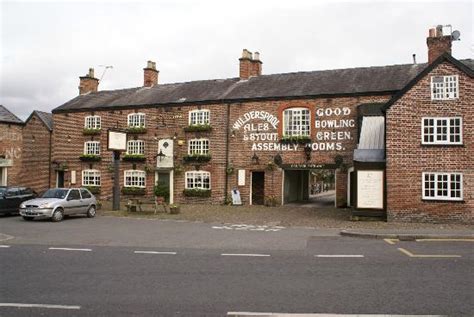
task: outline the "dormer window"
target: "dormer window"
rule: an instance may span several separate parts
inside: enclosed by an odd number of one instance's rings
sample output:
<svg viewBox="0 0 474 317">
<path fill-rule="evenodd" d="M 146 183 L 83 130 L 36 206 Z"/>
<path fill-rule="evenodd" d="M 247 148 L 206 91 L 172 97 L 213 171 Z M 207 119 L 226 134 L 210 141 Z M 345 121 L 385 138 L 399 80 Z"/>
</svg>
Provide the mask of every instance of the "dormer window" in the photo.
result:
<svg viewBox="0 0 474 317">
<path fill-rule="evenodd" d="M 189 124 L 190 126 L 197 125 L 209 125 L 210 123 L 210 111 L 208 110 L 194 110 L 189 112 Z"/>
<path fill-rule="evenodd" d="M 459 90 L 458 75 L 453 75 L 449 76 L 431 76 L 431 100 L 448 100 L 457 99 L 459 96 Z"/>
<path fill-rule="evenodd" d="M 310 113 L 309 109 L 305 108 L 290 108 L 283 111 L 283 136 L 286 137 L 306 136 L 310 136 Z"/>
<path fill-rule="evenodd" d="M 89 116 L 85 117 L 85 123 L 84 128 L 86 129 L 90 129 L 97 130 L 101 129 L 101 117 L 99 116 L 93 115 L 95 116 Z"/>
<path fill-rule="evenodd" d="M 128 115 L 128 127 L 138 128 L 143 127 L 145 127 L 145 114 L 143 113 L 132 113 Z"/>
</svg>

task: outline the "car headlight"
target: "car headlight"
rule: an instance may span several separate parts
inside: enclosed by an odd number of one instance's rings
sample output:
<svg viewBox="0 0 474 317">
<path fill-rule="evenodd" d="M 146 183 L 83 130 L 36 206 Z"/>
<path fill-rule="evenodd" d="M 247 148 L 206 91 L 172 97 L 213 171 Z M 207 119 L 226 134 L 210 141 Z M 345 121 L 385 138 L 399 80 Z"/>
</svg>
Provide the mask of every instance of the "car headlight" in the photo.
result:
<svg viewBox="0 0 474 317">
<path fill-rule="evenodd" d="M 26 207 L 22 202 L 19 207 L 21 209 L 27 208 Z"/>
<path fill-rule="evenodd" d="M 51 208 L 51 205 L 48 203 L 44 203 L 40 205 L 39 204 L 39 208 Z"/>
</svg>

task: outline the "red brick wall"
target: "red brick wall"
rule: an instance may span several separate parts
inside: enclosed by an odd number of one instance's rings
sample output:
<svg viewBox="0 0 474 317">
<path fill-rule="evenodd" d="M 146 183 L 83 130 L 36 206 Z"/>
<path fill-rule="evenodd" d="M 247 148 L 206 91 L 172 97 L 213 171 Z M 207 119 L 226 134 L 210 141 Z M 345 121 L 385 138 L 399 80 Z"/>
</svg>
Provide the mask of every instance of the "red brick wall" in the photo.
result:
<svg viewBox="0 0 474 317">
<path fill-rule="evenodd" d="M 474 113 L 473 102 L 474 80 L 446 62 L 437 67 L 414 86 L 390 108 L 386 115 L 387 179 L 387 197 L 388 219 L 393 221 L 458 222 L 471 223 L 474 210 L 474 140 L 473 136 L 474 124 Z M 459 116 L 463 117 L 463 146 L 421 146 L 421 121 L 424 116 L 444 117 Z M 428 201 L 422 201 L 422 172 L 463 172 L 463 190 L 464 202 Z M 458 73 L 460 95 L 459 99 L 447 101 L 431 101 L 430 88 L 430 79 L 432 75 L 453 75 Z"/>
<path fill-rule="evenodd" d="M 23 129 L 23 150 L 22 161 L 23 167 L 21 173 L 22 185 L 30 187 L 37 192 L 40 193 L 49 188 L 50 163 L 49 161 L 51 141 L 51 133 L 39 118 L 34 114 L 29 121 L 25 125 Z"/>
<path fill-rule="evenodd" d="M 13 166 L 7 167 L 7 185 L 21 185 L 22 181 L 20 176 L 22 165 L 22 125 L 12 124 L 0 123 L 0 155 L 4 155 L 7 160 L 11 160 Z"/>
</svg>

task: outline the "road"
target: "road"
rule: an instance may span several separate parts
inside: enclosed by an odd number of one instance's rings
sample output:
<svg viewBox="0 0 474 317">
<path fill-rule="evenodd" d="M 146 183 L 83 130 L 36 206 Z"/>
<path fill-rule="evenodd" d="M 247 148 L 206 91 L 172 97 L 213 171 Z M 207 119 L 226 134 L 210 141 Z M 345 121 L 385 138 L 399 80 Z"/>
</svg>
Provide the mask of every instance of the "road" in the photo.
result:
<svg viewBox="0 0 474 317">
<path fill-rule="evenodd" d="M 325 313 L 340 314 L 429 314 L 474 315 L 473 280 L 473 241 L 408 241 L 359 239 L 340 237 L 332 230 L 324 231 L 306 228 L 254 227 L 242 224 L 226 225 L 101 217 L 95 219 L 77 218 L 58 223 L 42 222 L 24 222 L 18 217 L 1 218 L 0 237 L 1 280 L 0 287 L 0 316 L 225 316 L 230 312 Z M 47 305 L 39 307 L 18 307 L 26 304 Z"/>
</svg>

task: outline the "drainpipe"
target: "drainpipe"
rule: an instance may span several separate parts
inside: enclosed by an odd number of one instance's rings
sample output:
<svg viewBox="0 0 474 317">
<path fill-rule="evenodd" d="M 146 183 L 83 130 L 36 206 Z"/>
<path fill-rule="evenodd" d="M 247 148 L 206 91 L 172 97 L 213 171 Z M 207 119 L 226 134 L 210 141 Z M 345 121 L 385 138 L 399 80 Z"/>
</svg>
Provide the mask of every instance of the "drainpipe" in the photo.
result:
<svg viewBox="0 0 474 317">
<path fill-rule="evenodd" d="M 227 172 L 229 165 L 229 153 L 230 123 L 230 105 L 231 104 L 227 103 L 227 108 L 226 129 L 226 161 L 224 174 L 225 176 L 225 184 L 224 188 L 225 192 L 224 199 L 224 203 L 226 203 L 228 192 L 228 176 Z"/>
<path fill-rule="evenodd" d="M 51 174 L 52 170 L 51 167 L 52 161 L 51 163 L 52 157 L 52 131 L 49 131 L 50 135 L 49 136 L 49 164 L 48 168 L 49 172 L 48 183 L 48 188 L 52 187 L 51 186 Z"/>
</svg>

